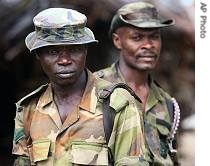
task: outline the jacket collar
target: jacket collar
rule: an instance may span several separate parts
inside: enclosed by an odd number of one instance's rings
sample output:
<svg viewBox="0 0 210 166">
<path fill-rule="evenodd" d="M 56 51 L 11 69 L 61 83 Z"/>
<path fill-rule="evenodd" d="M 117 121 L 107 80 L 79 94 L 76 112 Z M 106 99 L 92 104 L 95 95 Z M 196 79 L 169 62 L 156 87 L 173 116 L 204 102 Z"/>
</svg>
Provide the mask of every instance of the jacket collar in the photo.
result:
<svg viewBox="0 0 210 166">
<path fill-rule="evenodd" d="M 148 80 L 150 88 L 148 97 L 146 106 L 146 110 L 148 110 L 152 108 L 157 102 L 163 102 L 164 100 L 164 99 L 160 92 L 159 88 L 155 83 L 155 82 L 152 77 L 151 74 L 148 76 Z M 111 68 L 112 72 L 117 74 L 121 81 L 121 82 L 126 83 L 126 82 L 120 70 L 119 69 L 119 62 L 117 61 L 116 63 L 112 64 Z"/>
<path fill-rule="evenodd" d="M 150 88 L 148 97 L 146 105 L 146 111 L 150 110 L 151 108 L 159 102 L 163 102 L 164 100 L 164 99 L 160 92 L 159 88 L 155 83 L 150 74 L 149 77 L 149 84 Z"/>
<path fill-rule="evenodd" d="M 96 91 L 95 85 L 96 83 L 96 79 L 91 72 L 87 69 L 85 69 L 87 74 L 87 82 L 85 90 L 79 106 L 82 109 L 91 112 L 95 112 L 96 103 L 90 102 L 93 101 L 97 101 L 96 98 L 97 100 Z M 46 90 L 40 98 L 38 102 L 37 107 L 39 110 L 40 108 L 43 109 L 48 105 L 53 102 L 53 93 L 51 84 L 48 84 L 48 86 Z"/>
</svg>

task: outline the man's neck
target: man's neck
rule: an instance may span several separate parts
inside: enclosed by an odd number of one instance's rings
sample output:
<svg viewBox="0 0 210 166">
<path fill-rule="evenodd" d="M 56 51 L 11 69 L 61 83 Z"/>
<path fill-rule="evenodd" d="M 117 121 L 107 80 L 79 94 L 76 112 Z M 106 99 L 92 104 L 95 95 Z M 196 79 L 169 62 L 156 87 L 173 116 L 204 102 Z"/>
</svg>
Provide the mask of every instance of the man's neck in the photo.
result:
<svg viewBox="0 0 210 166">
<path fill-rule="evenodd" d="M 55 96 L 58 98 L 62 99 L 62 98 L 64 99 L 75 95 L 76 94 L 83 94 L 86 86 L 87 80 L 86 82 L 87 78 L 85 71 L 83 71 L 83 72 L 79 78 L 75 83 L 67 85 L 61 85 L 63 86 L 52 84 L 52 88 Z"/>
<path fill-rule="evenodd" d="M 127 85 L 129 85 L 135 93 L 139 96 L 143 103 L 143 107 L 145 108 L 146 103 L 149 93 L 150 86 L 149 83 L 149 73 L 146 71 L 141 71 L 129 68 L 130 69 L 122 67 L 119 64 L 119 68 L 121 73 L 122 74 L 125 81 Z"/>
<path fill-rule="evenodd" d="M 124 80 L 125 78 L 126 83 L 131 83 L 135 85 L 136 87 L 141 86 L 147 86 L 149 83 L 149 78 L 148 80 L 149 74 L 149 72 L 147 71 L 142 71 L 144 70 L 140 71 L 140 70 L 129 67 L 128 66 L 124 64 L 119 62 L 119 68 L 121 75 L 122 73 Z"/>
<path fill-rule="evenodd" d="M 58 110 L 62 123 L 64 123 L 64 122 L 70 113 L 74 111 L 78 106 L 81 101 L 82 97 L 84 93 L 87 82 L 87 77 L 85 71 L 84 71 L 80 77 L 75 83 L 68 86 L 58 86 L 52 85 L 53 90 L 54 94 L 54 100 L 58 109 Z"/>
</svg>

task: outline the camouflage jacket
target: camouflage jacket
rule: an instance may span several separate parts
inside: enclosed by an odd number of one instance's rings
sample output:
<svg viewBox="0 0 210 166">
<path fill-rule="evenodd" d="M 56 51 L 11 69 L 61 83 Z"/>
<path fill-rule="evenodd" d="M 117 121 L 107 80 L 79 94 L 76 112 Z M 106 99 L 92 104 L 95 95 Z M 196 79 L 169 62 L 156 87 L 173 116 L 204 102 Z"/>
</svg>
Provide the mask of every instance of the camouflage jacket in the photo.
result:
<svg viewBox="0 0 210 166">
<path fill-rule="evenodd" d="M 40 165 L 51 166 L 56 165 L 60 166 L 83 165 L 108 165 L 108 154 L 111 149 L 115 161 L 115 165 L 149 165 L 145 160 L 144 152 L 146 148 L 143 133 L 143 117 L 138 111 L 138 105 L 136 105 L 134 98 L 123 88 L 115 89 L 110 98 L 110 105 L 116 113 L 113 129 L 107 147 L 103 124 L 102 107 L 103 101 L 98 97 L 102 88 L 111 84 L 106 81 L 96 77 L 88 71 L 88 79 L 85 91 L 81 101 L 76 110 L 69 114 L 65 122 L 62 125 L 57 108 L 53 99 L 52 89 L 50 84 L 44 85 L 20 100 L 16 103 L 17 109 L 15 120 L 15 127 L 13 143 L 13 154 L 18 156 L 13 165 L 23 166 L 30 165 Z"/>
<path fill-rule="evenodd" d="M 173 165 L 172 159 L 169 155 L 169 149 L 167 140 L 167 136 L 169 135 L 172 124 L 169 113 L 167 109 L 166 100 L 164 99 L 171 99 L 171 97 L 162 89 L 151 79 L 150 84 L 150 89 L 148 98 L 146 104 L 143 117 L 144 117 L 144 125 L 145 137 L 147 141 L 147 146 L 149 150 L 148 155 L 148 161 L 149 161 L 154 165 L 161 165 L 168 166 Z M 118 62 L 111 65 L 113 66 L 98 71 L 93 74 L 96 75 L 102 78 L 111 82 L 121 82 L 126 83 L 121 72 L 120 71 L 118 66 Z"/>
</svg>

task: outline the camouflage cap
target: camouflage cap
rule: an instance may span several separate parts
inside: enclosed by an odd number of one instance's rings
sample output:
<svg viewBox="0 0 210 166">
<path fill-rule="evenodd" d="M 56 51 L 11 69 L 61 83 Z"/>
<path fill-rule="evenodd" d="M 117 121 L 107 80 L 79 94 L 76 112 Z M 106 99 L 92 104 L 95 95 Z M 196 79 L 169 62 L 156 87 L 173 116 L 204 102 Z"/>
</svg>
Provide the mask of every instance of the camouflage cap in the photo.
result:
<svg viewBox="0 0 210 166">
<path fill-rule="evenodd" d="M 25 41 L 27 48 L 31 51 L 45 46 L 56 45 L 63 45 L 82 44 L 86 44 L 94 42 L 98 42 L 95 38 L 93 33 L 89 28 L 85 27 L 87 21 L 87 17 L 83 14 L 75 10 L 63 8 L 51 8 L 44 10 L 37 14 L 33 19 L 34 25 L 35 27 L 35 31 L 30 33 L 26 38 Z"/>
<path fill-rule="evenodd" d="M 174 24 L 174 20 L 170 19 L 164 19 L 160 17 L 157 10 L 153 4 L 146 2 L 134 2 L 125 5 L 120 8 L 114 16 L 111 22 L 109 33 L 111 35 L 114 31 L 120 27 L 129 25 L 134 26 L 138 28 L 159 28 L 168 26 Z"/>
</svg>

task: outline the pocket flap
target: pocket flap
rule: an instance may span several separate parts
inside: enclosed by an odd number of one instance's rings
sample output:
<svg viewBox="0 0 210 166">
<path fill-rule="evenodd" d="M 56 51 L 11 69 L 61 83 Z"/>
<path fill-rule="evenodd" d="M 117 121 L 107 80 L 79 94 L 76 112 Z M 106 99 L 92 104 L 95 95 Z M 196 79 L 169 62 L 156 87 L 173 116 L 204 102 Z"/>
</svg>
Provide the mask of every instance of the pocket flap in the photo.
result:
<svg viewBox="0 0 210 166">
<path fill-rule="evenodd" d="M 70 158 L 71 162 L 75 164 L 92 165 L 108 165 L 108 148 L 104 145 L 96 143 L 89 143 L 81 141 L 74 141 L 72 142 L 71 143 L 71 147 Z"/>
<path fill-rule="evenodd" d="M 33 141 L 33 156 L 34 162 L 45 160 L 48 158 L 48 155 L 50 147 L 50 141 L 51 143 L 50 139 L 41 139 Z"/>
</svg>

